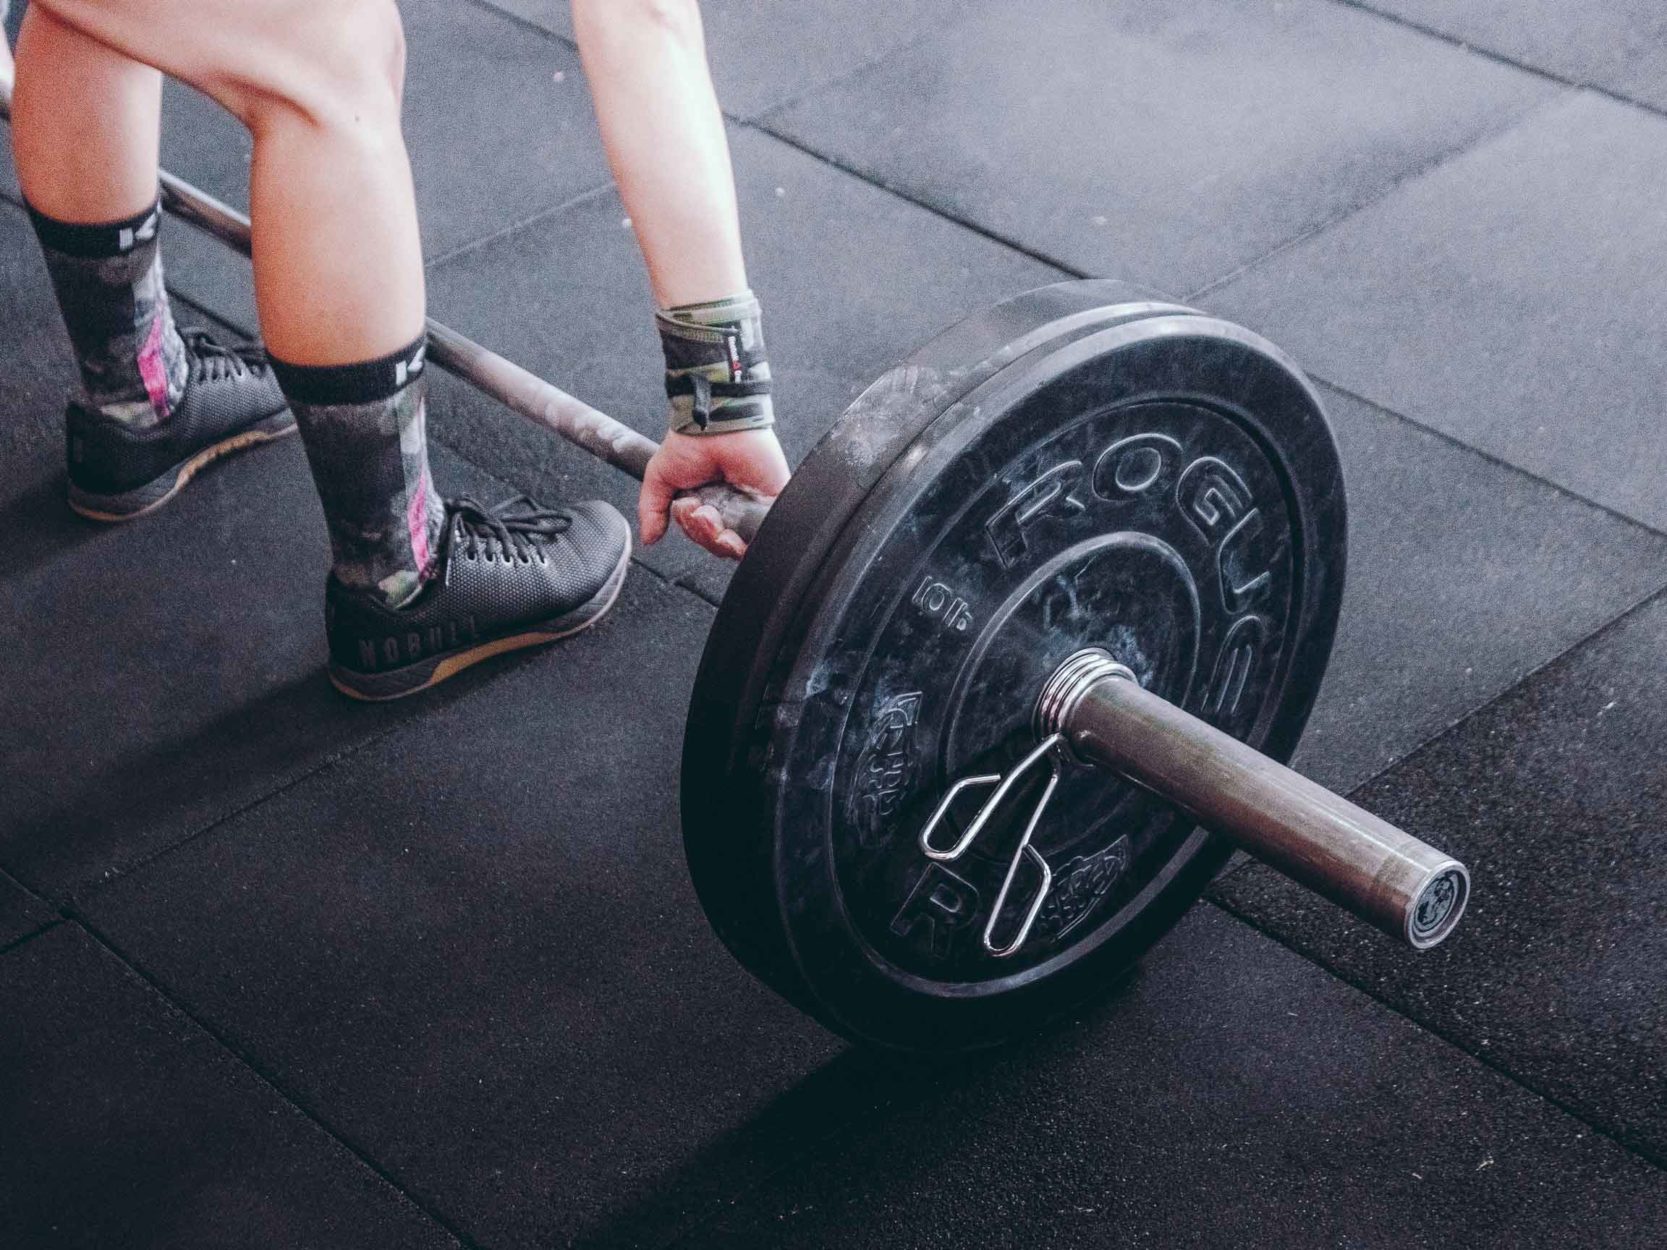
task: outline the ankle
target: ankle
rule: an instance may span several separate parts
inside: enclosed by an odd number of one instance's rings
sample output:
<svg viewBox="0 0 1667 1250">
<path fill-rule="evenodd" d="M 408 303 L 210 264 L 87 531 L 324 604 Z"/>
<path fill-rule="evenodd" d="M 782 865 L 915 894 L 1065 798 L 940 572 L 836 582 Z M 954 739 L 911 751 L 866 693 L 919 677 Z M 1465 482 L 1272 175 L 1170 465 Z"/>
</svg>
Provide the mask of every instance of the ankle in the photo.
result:
<svg viewBox="0 0 1667 1250">
<path fill-rule="evenodd" d="M 30 214 L 75 352 L 86 405 L 112 421 L 135 427 L 151 426 L 167 419 L 185 391 L 189 366 L 187 352 L 174 323 L 165 284 L 159 245 L 160 209 L 154 206 L 130 218 L 95 224 L 63 222 L 30 208 Z"/>
<path fill-rule="evenodd" d="M 445 508 L 433 486 L 427 454 L 423 340 L 418 340 L 400 351 L 375 360 L 330 366 L 298 366 L 270 357 L 271 365 L 296 417 L 329 528 L 336 580 L 346 589 L 375 598 L 393 610 L 411 604 L 436 570 L 445 524 Z"/>
</svg>

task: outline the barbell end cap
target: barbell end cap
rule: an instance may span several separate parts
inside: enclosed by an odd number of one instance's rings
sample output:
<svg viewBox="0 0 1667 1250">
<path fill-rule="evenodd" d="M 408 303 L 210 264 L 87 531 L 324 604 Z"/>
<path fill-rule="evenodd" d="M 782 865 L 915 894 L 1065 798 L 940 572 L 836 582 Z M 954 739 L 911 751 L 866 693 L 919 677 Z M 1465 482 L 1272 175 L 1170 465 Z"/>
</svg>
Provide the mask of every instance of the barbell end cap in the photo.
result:
<svg viewBox="0 0 1667 1250">
<path fill-rule="evenodd" d="M 1415 950 L 1428 950 L 1442 943 L 1456 928 L 1468 904 L 1471 886 L 1469 872 L 1463 864 L 1455 860 L 1448 860 L 1432 870 L 1415 894 L 1406 912 L 1404 934 L 1406 942 Z"/>
</svg>

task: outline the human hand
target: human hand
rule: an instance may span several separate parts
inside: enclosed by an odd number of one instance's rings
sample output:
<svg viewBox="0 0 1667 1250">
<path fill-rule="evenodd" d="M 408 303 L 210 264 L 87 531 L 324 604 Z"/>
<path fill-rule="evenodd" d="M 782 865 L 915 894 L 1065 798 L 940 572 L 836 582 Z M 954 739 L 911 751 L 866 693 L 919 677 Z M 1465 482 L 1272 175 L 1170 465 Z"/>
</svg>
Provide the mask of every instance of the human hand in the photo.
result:
<svg viewBox="0 0 1667 1250">
<path fill-rule="evenodd" d="M 648 465 L 639 498 L 638 517 L 643 545 L 654 545 L 667 531 L 669 514 L 692 540 L 713 554 L 738 559 L 745 554 L 746 543 L 737 532 L 726 527 L 717 509 L 694 498 L 676 498 L 677 493 L 720 481 L 770 500 L 780 493 L 790 477 L 787 462 L 773 430 L 765 428 L 720 434 L 691 435 L 671 431 Z"/>
</svg>

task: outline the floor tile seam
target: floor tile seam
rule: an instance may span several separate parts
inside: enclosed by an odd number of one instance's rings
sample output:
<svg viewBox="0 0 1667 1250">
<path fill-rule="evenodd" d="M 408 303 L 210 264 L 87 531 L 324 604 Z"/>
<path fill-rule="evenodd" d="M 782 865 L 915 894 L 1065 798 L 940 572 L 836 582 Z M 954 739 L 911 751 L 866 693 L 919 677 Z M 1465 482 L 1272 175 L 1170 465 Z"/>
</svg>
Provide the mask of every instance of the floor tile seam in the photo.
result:
<svg viewBox="0 0 1667 1250">
<path fill-rule="evenodd" d="M 544 25 L 532 18 L 504 7 L 490 0 L 468 0 L 472 5 L 508 22 L 540 36 L 549 41 L 558 43 L 577 53 L 578 49 L 576 40 Z"/>
<path fill-rule="evenodd" d="M 1495 694 L 1440 729 L 1434 730 L 1347 790 L 1343 796 L 1352 799 L 1402 767 L 1413 763 L 1420 754 L 1440 748 L 1443 741 L 1547 673 L 1552 668 L 1658 602 L 1667 601 L 1667 581 L 1663 581 L 1634 602 L 1603 621 L 1511 682 Z M 1210 890 L 1261 862 L 1252 856 L 1235 865 L 1231 865 L 1212 879 Z"/>
<path fill-rule="evenodd" d="M 1059 258 L 1033 247 L 857 168 L 842 159 L 821 151 L 807 142 L 777 130 L 757 119 L 740 123 L 742 127 L 764 136 L 887 195 L 1019 255 L 1053 269 L 1065 277 L 1078 279 L 1118 275 L 1098 275 L 1072 265 Z M 1129 282 L 1151 290 L 1151 282 L 1125 277 Z"/>
<path fill-rule="evenodd" d="M 721 607 L 723 598 L 721 594 L 714 596 L 693 582 L 702 570 L 697 566 L 677 575 L 669 584 L 691 594 L 709 607 L 716 609 Z"/>
<path fill-rule="evenodd" d="M 1571 502 L 1587 507 L 1653 539 L 1667 540 L 1667 532 L 1612 506 L 1584 495 L 1565 485 L 1506 459 L 1502 456 L 1467 442 L 1455 435 L 1361 393 L 1324 375 L 1308 372 L 1310 379 L 1372 410 L 1477 458 L 1518 478 L 1541 486 Z"/>
<path fill-rule="evenodd" d="M 977 22 L 993 18 L 994 10 L 970 3 L 965 12 L 937 26 L 931 26 L 876 54 L 824 81 L 813 84 L 781 100 L 759 107 L 746 116 L 737 116 L 735 120 L 747 124 L 760 123 L 772 115 L 780 115 L 820 94 L 833 91 L 850 83 L 862 75 L 892 59 L 909 54 L 927 43 L 944 39 Z"/>
<path fill-rule="evenodd" d="M 9 943 L 0 943 L 0 956 L 44 929 L 52 927 L 62 919 L 61 909 L 52 899 L 8 870 L 0 863 L 0 886 L 7 886 L 14 889 L 37 908 L 48 913 L 48 918 L 41 920 L 36 928 Z M 27 783 L 29 788 L 42 803 L 51 801 L 45 792 L 31 783 Z"/>
<path fill-rule="evenodd" d="M 52 918 L 46 921 L 39 926 L 5 943 L 0 943 L 0 958 L 13 952 L 64 923 L 64 917 L 60 914 L 55 914 Z"/>
<path fill-rule="evenodd" d="M 1663 582 L 1643 594 L 1631 604 L 1610 616 L 1567 645 L 1523 674 L 1491 698 L 1462 715 L 1443 728 L 1432 732 L 1406 751 L 1395 761 L 1382 767 L 1349 791 L 1350 797 L 1386 778 L 1389 773 L 1412 762 L 1423 753 L 1437 749 L 1443 741 L 1543 676 L 1556 666 L 1597 641 L 1604 635 L 1624 627 L 1630 620 L 1659 603 L 1667 602 L 1667 582 Z"/>
<path fill-rule="evenodd" d="M 256 342 L 261 342 L 258 328 L 244 323 L 240 317 L 229 316 L 216 310 L 204 302 L 178 289 L 169 280 L 167 287 L 170 299 L 186 306 L 200 315 L 214 319 L 246 339 Z"/>
<path fill-rule="evenodd" d="M 1263 925 L 1250 914 L 1214 897 L 1203 900 L 1225 915 L 1271 941 L 1323 973 L 1329 978 L 1358 992 L 1387 1011 L 1411 1024 L 1418 1032 L 1428 1035 L 1494 1073 L 1539 1101 L 1549 1105 L 1658 1173 L 1667 1173 L 1667 1153 L 1659 1153 L 1646 1146 L 1630 1144 L 1621 1131 L 1599 1121 L 1588 1111 L 1539 1086 L 1530 1078 L 1517 1073 L 1487 1052 L 1468 1047 L 1461 1038 L 1438 1026 L 1423 1020 L 1376 991 L 1366 981 L 1353 978 L 1316 955 L 1299 947 L 1277 930 Z"/>
<path fill-rule="evenodd" d="M 570 196 L 555 204 L 541 207 L 524 218 L 493 229 L 483 236 L 467 241 L 424 261 L 425 272 L 434 272 L 444 266 L 485 249 L 493 244 L 613 191 L 616 185 L 610 177 Z"/>
<path fill-rule="evenodd" d="M 138 960 L 128 955 L 111 936 L 99 929 L 89 918 L 71 908 L 65 917 L 167 1005 L 213 1041 L 221 1050 L 273 1094 L 380 1179 L 413 1209 L 453 1238 L 465 1250 L 484 1250 L 480 1245 L 436 1206 L 417 1197 L 396 1175 L 350 1135 L 334 1126 L 326 1116 L 310 1107 L 261 1061 L 237 1044 L 231 1036 L 189 1006 Z"/>
<path fill-rule="evenodd" d="M 1569 76 L 1545 66 L 1524 60 L 1479 43 L 1474 43 L 1404 15 L 1380 8 L 1366 0 L 1331 0 L 1337 5 L 1359 11 L 1456 48 L 1467 53 L 1529 74 L 1556 83 L 1592 92 L 1620 104 L 1627 105 L 1656 116 L 1667 118 L 1667 108 L 1636 99 L 1617 89 L 1584 79 Z"/>
<path fill-rule="evenodd" d="M 1342 208 L 1329 217 L 1305 228 L 1295 235 L 1180 298 L 1182 303 L 1203 300 L 1276 259 L 1382 205 L 1412 184 L 1480 151 L 1526 125 L 1539 114 L 1570 101 L 1585 89 L 1572 85 L 1503 118 L 1498 124 L 1434 154 L 1420 163 L 1404 171 L 1376 193 L 1357 203 Z"/>
<path fill-rule="evenodd" d="M 26 883 L 0 864 L 0 885 L 10 885 L 36 903 L 55 910 L 55 906 L 50 899 Z M 33 783 L 25 783 L 38 800 L 49 801 L 47 794 Z"/>
<path fill-rule="evenodd" d="M 162 846 L 153 848 L 129 864 L 99 876 L 84 878 L 65 890 L 63 907 L 70 908 L 99 896 L 108 888 L 125 881 L 179 852 L 225 825 L 263 805 L 409 726 L 421 723 L 421 718 L 414 717 L 407 721 L 378 729 L 362 740 L 351 743 L 297 770 L 245 800 L 234 803 Z"/>
</svg>

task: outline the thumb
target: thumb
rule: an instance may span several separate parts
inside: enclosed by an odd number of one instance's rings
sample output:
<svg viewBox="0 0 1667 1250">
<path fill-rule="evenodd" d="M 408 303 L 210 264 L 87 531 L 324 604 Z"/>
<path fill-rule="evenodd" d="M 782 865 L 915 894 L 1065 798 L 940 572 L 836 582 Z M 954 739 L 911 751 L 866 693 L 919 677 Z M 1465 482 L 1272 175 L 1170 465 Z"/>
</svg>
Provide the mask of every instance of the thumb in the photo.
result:
<svg viewBox="0 0 1667 1250">
<path fill-rule="evenodd" d="M 638 502 L 638 520 L 643 546 L 651 546 L 664 536 L 668 523 L 667 516 L 675 493 L 662 471 L 657 461 L 651 461 L 645 474 Z"/>
</svg>

